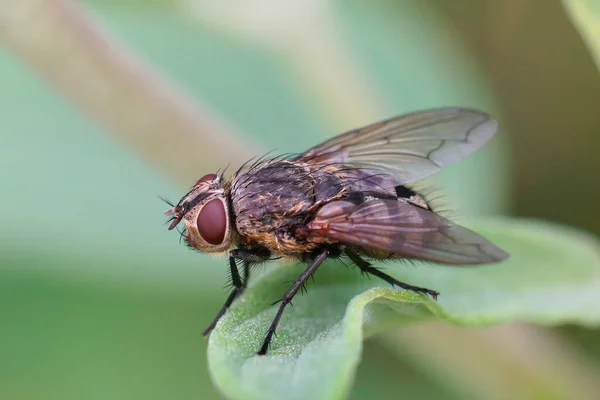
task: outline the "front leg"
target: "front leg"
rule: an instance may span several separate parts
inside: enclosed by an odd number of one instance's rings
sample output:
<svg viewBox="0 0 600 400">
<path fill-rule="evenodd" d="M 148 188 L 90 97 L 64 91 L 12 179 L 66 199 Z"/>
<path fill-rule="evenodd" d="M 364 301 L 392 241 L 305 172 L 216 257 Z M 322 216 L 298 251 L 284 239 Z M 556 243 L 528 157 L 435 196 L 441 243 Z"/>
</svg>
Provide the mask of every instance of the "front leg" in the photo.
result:
<svg viewBox="0 0 600 400">
<path fill-rule="evenodd" d="M 270 258 L 270 254 L 266 251 L 261 249 L 254 250 L 238 249 L 230 251 L 229 264 L 230 272 L 233 289 L 226 301 L 211 323 L 203 332 L 203 337 L 209 335 L 220 319 L 231 305 L 235 299 L 241 295 L 247 286 L 249 281 L 251 265 L 261 263 L 266 261 Z M 242 260 L 244 269 L 243 271 L 244 275 L 243 280 L 240 276 L 236 263 L 236 259 Z"/>
</svg>

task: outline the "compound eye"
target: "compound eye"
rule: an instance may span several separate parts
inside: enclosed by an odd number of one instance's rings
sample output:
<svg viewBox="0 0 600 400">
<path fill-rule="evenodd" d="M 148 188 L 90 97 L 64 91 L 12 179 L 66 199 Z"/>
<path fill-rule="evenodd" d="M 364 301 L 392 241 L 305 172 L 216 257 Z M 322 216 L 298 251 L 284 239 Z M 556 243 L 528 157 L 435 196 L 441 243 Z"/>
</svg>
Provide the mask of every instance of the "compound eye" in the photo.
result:
<svg viewBox="0 0 600 400">
<path fill-rule="evenodd" d="M 218 199 L 213 199 L 203 206 L 197 218 L 197 228 L 203 240 L 212 245 L 218 245 L 223 243 L 227 227 L 227 222 L 226 211 L 223 202 Z"/>
<path fill-rule="evenodd" d="M 208 174 L 199 179 L 196 183 L 197 184 L 202 183 L 200 182 L 212 181 L 218 178 L 216 174 Z"/>
</svg>

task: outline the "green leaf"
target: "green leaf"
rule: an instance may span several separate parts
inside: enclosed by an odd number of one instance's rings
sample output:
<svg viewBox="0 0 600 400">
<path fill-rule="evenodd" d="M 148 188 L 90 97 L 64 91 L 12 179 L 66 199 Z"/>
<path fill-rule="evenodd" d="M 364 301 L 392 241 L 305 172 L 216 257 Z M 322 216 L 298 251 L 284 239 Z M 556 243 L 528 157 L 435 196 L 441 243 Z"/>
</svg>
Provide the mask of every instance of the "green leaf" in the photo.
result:
<svg viewBox="0 0 600 400">
<path fill-rule="evenodd" d="M 386 271 L 403 281 L 438 290 L 441 294 L 437 303 L 423 295 L 392 288 L 374 278 L 368 280 L 352 269 L 342 267 L 333 261 L 323 266 L 315 275 L 315 282 L 308 285 L 308 293 L 294 299 L 293 306 L 287 308 L 267 356 L 255 356 L 277 307 L 272 305 L 285 291 L 302 270 L 302 266 L 283 265 L 261 276 L 225 315 L 211 335 L 208 350 L 209 368 L 214 382 L 227 397 L 238 399 L 343 399 L 349 394 L 365 338 L 390 326 L 434 318 L 438 318 L 463 326 L 479 326 L 518 320 L 552 324 L 571 322 L 592 325 L 600 324 L 600 247 L 597 238 L 576 230 L 544 222 L 503 218 L 469 225 L 511 253 L 511 258 L 505 263 L 474 268 L 452 268 L 445 266 L 430 266 L 416 267 L 386 265 Z"/>
<path fill-rule="evenodd" d="M 563 4 L 573 24 L 577 29 L 582 37 L 597 65 L 600 69 L 600 2 L 589 0 L 563 0 Z"/>
</svg>

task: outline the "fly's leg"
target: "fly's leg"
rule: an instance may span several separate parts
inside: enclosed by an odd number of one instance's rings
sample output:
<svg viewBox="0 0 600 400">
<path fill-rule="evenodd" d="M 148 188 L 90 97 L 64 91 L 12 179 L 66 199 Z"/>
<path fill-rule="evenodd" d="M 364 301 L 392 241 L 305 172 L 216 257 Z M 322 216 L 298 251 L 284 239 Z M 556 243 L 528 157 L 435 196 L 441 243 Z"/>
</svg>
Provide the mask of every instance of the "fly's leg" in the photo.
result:
<svg viewBox="0 0 600 400">
<path fill-rule="evenodd" d="M 229 261 L 231 277 L 233 288 L 225 303 L 215 317 L 211 323 L 203 332 L 203 336 L 207 336 L 213 330 L 217 323 L 220 319 L 222 317 L 238 295 L 242 293 L 245 286 L 239 273 L 234 257 L 230 255 Z M 249 268 L 247 264 L 248 263 L 244 263 L 244 270 L 247 271 Z M 247 274 L 245 271 L 245 276 Z"/>
<path fill-rule="evenodd" d="M 298 291 L 315 272 L 323 262 L 329 256 L 329 251 L 325 249 L 310 263 L 308 265 L 304 272 L 299 276 L 289 290 L 285 294 L 280 301 L 281 303 L 277 312 L 268 330 L 262 346 L 257 355 L 266 355 L 270 343 L 282 316 L 285 308 L 292 300 Z"/>
<path fill-rule="evenodd" d="M 430 289 L 414 286 L 405 283 L 397 280 L 389 275 L 386 274 L 373 266 L 364 260 L 357 254 L 351 251 L 346 249 L 345 252 L 348 256 L 359 268 L 362 272 L 376 276 L 391 284 L 393 286 L 395 285 L 404 289 L 409 290 L 414 292 L 423 293 L 430 295 L 435 300 L 437 300 L 438 292 Z"/>
<path fill-rule="evenodd" d="M 237 249 L 230 252 L 229 263 L 231 278 L 233 289 L 226 301 L 211 323 L 203 332 L 203 336 L 207 336 L 213 330 L 220 319 L 231 305 L 235 299 L 241 295 L 247 286 L 250 276 L 251 265 L 263 262 L 269 259 L 270 254 L 261 250 L 252 251 L 254 250 Z M 243 271 L 244 275 L 242 280 L 235 259 L 239 259 L 243 261 Z"/>
</svg>

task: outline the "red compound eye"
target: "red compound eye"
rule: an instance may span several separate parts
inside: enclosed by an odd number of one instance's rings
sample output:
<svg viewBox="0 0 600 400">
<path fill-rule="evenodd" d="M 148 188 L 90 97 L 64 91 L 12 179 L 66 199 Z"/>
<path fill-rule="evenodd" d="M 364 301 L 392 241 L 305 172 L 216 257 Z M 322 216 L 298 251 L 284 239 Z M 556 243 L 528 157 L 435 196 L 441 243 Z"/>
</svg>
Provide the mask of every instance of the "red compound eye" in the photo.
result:
<svg viewBox="0 0 600 400">
<path fill-rule="evenodd" d="M 215 180 L 217 177 L 217 175 L 215 174 L 208 174 L 204 176 L 197 181 L 196 184 L 198 184 L 202 182 Z"/>
<path fill-rule="evenodd" d="M 223 243 L 227 227 L 227 222 L 226 211 L 223 202 L 218 199 L 213 199 L 206 204 L 201 210 L 197 218 L 197 228 L 202 238 L 209 244 L 216 245 Z"/>
</svg>

